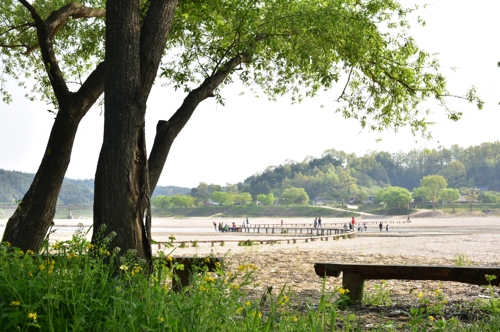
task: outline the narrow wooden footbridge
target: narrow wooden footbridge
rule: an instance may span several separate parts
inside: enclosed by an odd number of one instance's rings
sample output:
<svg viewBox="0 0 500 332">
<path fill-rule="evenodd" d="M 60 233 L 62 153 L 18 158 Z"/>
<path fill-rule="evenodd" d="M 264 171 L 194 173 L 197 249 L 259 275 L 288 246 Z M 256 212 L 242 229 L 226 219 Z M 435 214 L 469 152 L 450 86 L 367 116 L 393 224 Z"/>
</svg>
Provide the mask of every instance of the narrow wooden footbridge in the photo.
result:
<svg viewBox="0 0 500 332">
<path fill-rule="evenodd" d="M 232 242 L 243 243 L 248 242 L 264 244 L 272 244 L 285 242 L 294 244 L 298 241 L 311 242 L 318 240 L 322 241 L 337 240 L 340 238 L 354 238 L 356 233 L 347 227 L 349 222 L 344 223 L 322 223 L 320 227 L 314 227 L 313 223 L 259 224 L 250 225 L 228 226 L 227 231 L 219 232 L 215 234 L 239 235 L 248 234 L 252 238 L 244 239 L 217 239 L 182 241 L 175 241 L 170 243 L 183 245 L 184 246 L 197 245 L 203 243 L 210 243 L 213 247 L 217 242 L 221 245 Z M 381 221 L 381 220 L 360 221 L 354 226 L 357 227 L 357 224 L 364 226 L 364 224 L 378 226 L 381 222 L 384 224 L 408 223 L 412 221 L 408 220 L 404 221 L 391 220 Z M 163 242 L 157 242 L 159 250 L 162 246 Z"/>
<path fill-rule="evenodd" d="M 248 225 L 229 227 L 228 232 L 236 232 L 264 234 L 276 234 L 278 233 L 283 235 L 290 234 L 298 235 L 302 234 L 319 236 L 343 234 L 350 233 L 348 228 L 349 222 L 344 223 L 322 223 L 321 226 L 316 227 L 311 223 L 263 224 Z M 365 226 L 363 225 L 378 226 L 381 222 L 383 225 L 390 224 L 396 224 L 411 223 L 411 220 L 380 220 L 360 221 L 355 224 L 355 229 L 358 225 Z"/>
<path fill-rule="evenodd" d="M 351 232 L 346 229 L 341 228 L 311 227 L 286 227 L 279 225 L 255 225 L 250 227 L 239 227 L 229 228 L 229 232 L 235 232 L 263 234 L 279 234 L 284 236 L 289 235 L 309 235 L 314 236 L 343 235 Z"/>
<path fill-rule="evenodd" d="M 245 226 L 237 225 L 237 227 L 244 227 L 248 228 L 248 227 L 252 228 L 265 227 L 271 228 L 273 227 L 277 228 L 284 227 L 294 228 L 299 227 L 314 227 L 313 222 L 307 223 L 288 223 L 280 224 L 282 223 L 264 224 L 252 224 Z M 403 220 L 365 220 L 361 219 L 356 221 L 356 228 L 358 224 L 365 225 L 363 224 L 370 225 L 374 225 L 378 226 L 380 222 L 384 225 L 389 224 L 402 224 L 411 223 L 411 219 Z M 321 227 L 326 228 L 341 228 L 345 225 L 348 225 L 350 222 L 350 220 L 346 220 L 346 222 L 333 222 L 335 223 L 327 222 L 323 222 Z"/>
</svg>

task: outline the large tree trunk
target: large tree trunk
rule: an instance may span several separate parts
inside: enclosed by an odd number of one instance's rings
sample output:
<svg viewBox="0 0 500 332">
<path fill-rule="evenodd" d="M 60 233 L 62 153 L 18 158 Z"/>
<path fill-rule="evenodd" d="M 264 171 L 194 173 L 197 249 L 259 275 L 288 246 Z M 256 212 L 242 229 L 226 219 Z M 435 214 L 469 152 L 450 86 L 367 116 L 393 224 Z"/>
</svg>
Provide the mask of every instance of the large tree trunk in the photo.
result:
<svg viewBox="0 0 500 332">
<path fill-rule="evenodd" d="M 104 90 L 104 65 L 102 62 L 89 77 L 77 94 L 68 94 L 67 100 L 60 100 L 60 108 L 57 114 L 42 161 L 31 185 L 15 212 L 8 221 L 5 230 L 2 241 L 8 241 L 13 246 L 26 250 L 39 251 L 54 218 L 58 196 L 68 166 L 71 158 L 72 149 L 75 137 L 80 121 Z"/>
<path fill-rule="evenodd" d="M 8 222 L 3 237 L 3 241 L 8 241 L 14 246 L 26 250 L 38 251 L 41 246 L 55 215 L 56 204 L 65 173 L 69 164 L 73 143 L 80 119 L 76 119 L 70 116 L 67 111 L 60 110 L 54 123 L 45 153 L 40 166 L 30 187 L 13 215 Z"/>
<path fill-rule="evenodd" d="M 118 8 L 113 1 L 107 2 L 106 31 L 106 60 L 105 97 L 105 119 L 103 143 L 99 157 L 95 180 L 94 209 L 94 231 L 92 239 L 94 243 L 98 242 L 97 232 L 102 225 L 106 225 L 106 234 L 115 232 L 116 236 L 109 246 L 121 248 L 121 254 L 130 249 L 137 250 L 137 256 L 148 261 L 151 259 L 151 249 L 144 221 L 145 210 L 149 205 L 150 193 L 146 146 L 145 141 L 145 120 L 146 102 L 156 75 L 176 7 L 177 1 L 152 0 L 146 18 L 141 28 L 139 4 L 136 0 L 121 1 Z"/>
</svg>

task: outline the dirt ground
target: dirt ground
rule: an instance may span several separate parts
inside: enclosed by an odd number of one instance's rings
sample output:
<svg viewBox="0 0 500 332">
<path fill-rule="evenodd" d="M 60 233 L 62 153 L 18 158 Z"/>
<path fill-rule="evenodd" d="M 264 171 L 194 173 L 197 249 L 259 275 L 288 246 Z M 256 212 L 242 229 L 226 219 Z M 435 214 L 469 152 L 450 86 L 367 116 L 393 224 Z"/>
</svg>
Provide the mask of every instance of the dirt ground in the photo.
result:
<svg viewBox="0 0 500 332">
<path fill-rule="evenodd" d="M 313 264 L 317 262 L 436 265 L 455 265 L 457 260 L 470 261 L 470 265 L 487 266 L 500 266 L 500 217 L 428 218 L 413 218 L 410 223 L 403 223 L 406 219 L 395 217 L 382 220 L 384 227 L 381 233 L 377 227 L 380 219 L 357 219 L 361 224 L 368 223 L 368 232 L 356 232 L 355 239 L 345 239 L 309 242 L 299 241 L 294 244 L 286 244 L 286 236 L 277 244 L 259 244 L 249 247 L 238 246 L 236 242 L 228 242 L 222 247 L 216 243 L 212 248 L 210 243 L 200 243 L 198 247 L 177 248 L 173 255 L 204 255 L 211 254 L 228 257 L 233 269 L 240 263 L 252 263 L 260 267 L 258 277 L 261 284 L 254 295 L 259 298 L 271 285 L 275 293 L 284 286 L 295 295 L 298 306 L 317 305 L 323 288 L 323 280 L 314 273 Z M 376 306 L 358 305 L 347 308 L 361 318 L 363 327 L 369 329 L 389 320 L 401 323 L 408 321 L 408 314 L 410 307 L 418 307 L 418 294 L 423 294 L 432 301 L 438 288 L 447 302 L 442 315 L 447 319 L 454 317 L 462 321 L 469 321 L 481 318 L 486 313 L 477 309 L 476 300 L 488 298 L 489 294 L 485 287 L 453 282 L 398 280 L 387 280 L 385 288 L 390 290 L 391 306 Z M 179 227 L 179 232 L 175 233 L 176 239 L 185 241 L 217 239 L 259 240 L 266 239 L 265 235 L 258 237 L 251 234 L 232 233 L 192 234 L 182 233 L 182 227 L 200 227 L 213 222 L 208 219 L 162 220 L 170 227 Z M 380 280 L 365 281 L 365 294 L 374 295 L 381 284 Z M 341 286 L 341 278 L 328 277 L 324 284 L 327 290 L 332 290 Z M 251 224 L 280 224 L 280 219 L 250 219 Z M 342 226 L 345 220 L 323 220 L 323 228 Z M 284 220 L 284 225 L 290 224 L 311 223 L 311 220 L 301 219 Z M 158 240 L 170 236 L 160 232 L 155 235 Z M 385 224 L 389 224 L 389 231 L 385 231 Z M 499 288 L 495 288 L 496 296 L 499 296 Z M 233 220 L 225 220 L 230 226 Z M 280 238 L 276 234 L 271 238 Z M 242 220 L 234 220 L 239 224 Z"/>
</svg>

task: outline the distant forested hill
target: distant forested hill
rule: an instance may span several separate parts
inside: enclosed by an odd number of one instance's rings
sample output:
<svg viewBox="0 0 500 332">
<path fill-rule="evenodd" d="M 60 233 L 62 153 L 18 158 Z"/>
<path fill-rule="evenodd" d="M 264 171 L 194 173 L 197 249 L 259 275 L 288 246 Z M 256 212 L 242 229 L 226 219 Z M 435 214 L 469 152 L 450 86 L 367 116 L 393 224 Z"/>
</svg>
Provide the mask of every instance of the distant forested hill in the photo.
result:
<svg viewBox="0 0 500 332">
<path fill-rule="evenodd" d="M 228 186 L 224 190 L 234 193 L 249 193 L 253 196 L 272 193 L 278 198 L 286 188 L 303 188 L 311 199 L 320 198 L 341 201 L 346 201 L 354 198 L 363 201 L 377 193 L 380 188 L 391 186 L 397 186 L 412 190 L 420 186 L 420 181 L 424 176 L 439 174 L 445 178 L 449 188 L 477 187 L 486 190 L 500 191 L 500 141 L 464 148 L 454 145 L 449 148 L 441 147 L 429 150 L 419 149 L 410 149 L 393 153 L 376 151 L 360 156 L 333 149 L 325 151 L 320 158 L 308 157 L 303 162 L 287 161 L 278 166 L 270 166 L 262 172 L 252 175 L 242 182 Z M 33 179 L 34 175 L 20 172 L 0 170 L 0 203 L 11 203 L 22 198 Z M 58 203 L 63 205 L 76 204 L 93 204 L 93 180 L 81 180 L 65 179 L 61 191 Z M 152 196 L 162 195 L 167 196 L 192 194 L 196 199 L 207 201 L 212 190 L 210 185 L 201 182 L 198 188 L 193 189 L 173 186 L 157 187 Z"/>
<path fill-rule="evenodd" d="M 34 174 L 6 170 L 0 169 L 0 203 L 12 204 L 17 200 L 21 200 L 33 180 Z M 93 204 L 93 197 L 94 179 L 89 179 L 81 180 L 65 178 L 62 186 L 58 200 L 58 205 L 88 205 Z M 185 194 L 191 192 L 190 188 L 171 186 L 164 187 L 158 186 L 152 195 L 165 195 L 169 196 L 177 194 Z"/>
<path fill-rule="evenodd" d="M 333 149 L 325 151 L 320 158 L 307 157 L 303 162 L 288 161 L 278 166 L 271 166 L 262 172 L 249 177 L 243 182 L 238 184 L 238 191 L 243 192 L 248 192 L 253 195 L 273 193 L 275 197 L 280 195 L 285 188 L 304 188 L 310 198 L 320 197 L 337 200 L 345 200 L 351 197 L 357 197 L 363 199 L 369 195 L 375 194 L 380 188 L 390 186 L 397 186 L 405 188 L 411 191 L 420 186 L 420 181 L 424 176 L 439 174 L 445 178 L 450 188 L 478 187 L 484 190 L 500 191 L 500 140 L 492 143 L 487 142 L 479 145 L 465 148 L 454 145 L 449 148 L 441 147 L 434 149 L 410 149 L 393 153 L 376 151 L 360 156 Z"/>
</svg>

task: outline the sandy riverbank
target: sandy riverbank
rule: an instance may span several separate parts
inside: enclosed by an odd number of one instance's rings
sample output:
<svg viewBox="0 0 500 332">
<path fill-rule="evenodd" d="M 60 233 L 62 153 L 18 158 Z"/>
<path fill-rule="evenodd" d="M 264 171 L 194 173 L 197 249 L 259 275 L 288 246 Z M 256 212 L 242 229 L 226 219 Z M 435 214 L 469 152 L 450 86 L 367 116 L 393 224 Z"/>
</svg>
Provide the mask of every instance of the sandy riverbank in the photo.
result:
<svg viewBox="0 0 500 332">
<path fill-rule="evenodd" d="M 213 229 L 212 221 L 241 225 L 243 219 L 191 218 L 182 219 L 170 218 L 153 218 L 153 238 L 158 241 L 167 242 L 170 235 L 174 235 L 177 241 L 199 241 L 199 247 L 177 248 L 175 254 L 190 255 L 203 255 L 213 253 L 222 255 L 228 252 L 236 253 L 250 251 L 245 247 L 240 247 L 236 241 L 252 239 L 282 239 L 281 243 L 255 245 L 251 251 L 275 253 L 279 251 L 301 250 L 323 254 L 325 260 L 331 260 L 340 254 L 364 255 L 377 257 L 381 255 L 398 255 L 428 258 L 451 259 L 458 253 L 466 255 L 472 260 L 484 262 L 500 262 L 500 217 L 425 218 L 414 218 L 410 224 L 402 216 L 382 219 L 370 218 L 357 219 L 361 223 L 367 223 L 368 232 L 356 232 L 356 238 L 347 240 L 306 242 L 298 241 L 294 244 L 287 244 L 286 239 L 294 236 L 291 231 L 289 236 L 282 236 L 277 229 L 275 234 L 233 233 L 220 233 Z M 58 231 L 51 236 L 52 240 L 69 239 L 75 227 L 80 223 L 87 227 L 91 225 L 91 219 L 81 220 L 55 220 Z M 250 226 L 259 225 L 280 224 L 281 218 L 250 218 Z M 296 228 L 296 224 L 312 224 L 311 218 L 284 218 L 284 227 Z M 323 218 L 323 228 L 341 228 L 346 219 Z M 212 248 L 210 243 L 201 243 L 210 240 L 227 241 L 223 247 L 216 243 Z M 381 220 L 384 225 L 384 231 L 380 232 L 377 225 Z M 5 225 L 6 220 L 0 220 L 0 227 Z M 385 224 L 389 224 L 389 232 L 385 231 Z"/>
</svg>

